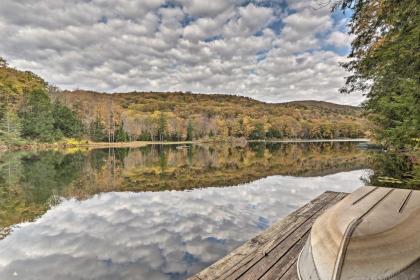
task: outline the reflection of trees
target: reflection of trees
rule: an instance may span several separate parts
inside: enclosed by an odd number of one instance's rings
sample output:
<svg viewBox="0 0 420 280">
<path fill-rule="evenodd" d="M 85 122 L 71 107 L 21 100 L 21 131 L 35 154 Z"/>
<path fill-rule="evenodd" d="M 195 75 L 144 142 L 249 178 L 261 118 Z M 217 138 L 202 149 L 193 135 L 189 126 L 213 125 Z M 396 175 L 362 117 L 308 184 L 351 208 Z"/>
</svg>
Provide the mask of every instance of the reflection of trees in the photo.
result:
<svg viewBox="0 0 420 280">
<path fill-rule="evenodd" d="M 30 220 L 46 211 L 52 205 L 58 202 L 60 197 L 67 186 L 73 182 L 78 176 L 85 160 L 85 157 L 79 153 L 68 155 L 52 151 L 48 151 L 35 154 L 26 152 L 5 154 L 0 156 L 0 238 L 1 236 L 1 230 L 11 225 Z"/>
<path fill-rule="evenodd" d="M 178 150 L 168 146 L 161 151 L 165 156 L 166 162 L 165 169 L 155 167 L 162 165 L 160 161 L 152 155 L 143 153 L 129 154 L 125 160 L 127 167 L 124 171 L 124 180 L 119 190 L 151 191 L 171 189 L 183 189 L 201 187 L 235 185 L 255 180 L 266 176 L 275 175 L 313 176 L 357 169 L 366 168 L 365 156 L 363 152 L 359 150 L 352 143 L 302 144 L 267 144 L 257 143 L 243 148 L 227 146 L 195 146 L 188 150 Z M 134 161 L 141 164 L 133 164 Z"/>
<path fill-rule="evenodd" d="M 227 186 L 241 184 L 272 175 L 315 176 L 356 169 L 365 168 L 365 153 L 357 149 L 350 143 L 306 144 L 271 144 L 256 143 L 243 147 L 234 147 L 226 145 L 200 146 L 190 146 L 184 149 L 178 149 L 174 146 L 161 145 L 157 146 L 148 146 L 137 149 L 103 149 L 84 153 L 80 152 L 69 154 L 51 151 L 36 153 L 12 153 L 0 155 L 0 229 L 24 221 L 32 220 L 46 211 L 62 197 L 76 197 L 82 199 L 101 192 L 120 191 L 156 191 L 174 189 L 188 189 L 198 187 Z"/>
<path fill-rule="evenodd" d="M 369 157 L 369 163 L 374 172 L 367 181 L 371 185 L 387 187 L 410 188 L 420 189 L 420 155 L 413 155 L 393 153 L 372 153 Z"/>
<path fill-rule="evenodd" d="M 192 146 L 187 149 L 178 149 L 174 146 L 159 145 L 130 150 L 121 148 L 111 152 L 107 150 L 96 150 L 88 153 L 81 175 L 75 181 L 70 184 L 64 193 L 65 196 L 73 196 L 84 198 L 100 192 L 115 191 L 156 191 L 172 189 L 188 189 L 198 187 L 227 186 L 249 182 L 260 178 L 273 175 L 316 176 L 357 169 L 366 168 L 365 154 L 350 143 L 292 144 L 271 144 L 255 143 L 242 148 L 227 145 L 199 146 Z"/>
</svg>

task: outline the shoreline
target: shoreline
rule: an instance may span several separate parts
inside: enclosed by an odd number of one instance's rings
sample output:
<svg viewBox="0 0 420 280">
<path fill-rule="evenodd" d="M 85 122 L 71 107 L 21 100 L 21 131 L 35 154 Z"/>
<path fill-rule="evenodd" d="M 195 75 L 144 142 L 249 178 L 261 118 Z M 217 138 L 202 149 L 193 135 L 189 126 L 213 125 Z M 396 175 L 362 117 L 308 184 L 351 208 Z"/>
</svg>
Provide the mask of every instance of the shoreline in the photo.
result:
<svg viewBox="0 0 420 280">
<path fill-rule="evenodd" d="M 221 140 L 203 141 L 198 140 L 196 141 L 143 141 L 121 142 L 98 142 L 76 143 L 55 143 L 51 144 L 47 143 L 35 143 L 18 146 L 9 147 L 5 145 L 0 145 L 0 153 L 5 152 L 37 150 L 60 149 L 80 148 L 93 149 L 116 148 L 137 148 L 149 145 L 180 145 L 203 144 L 230 143 L 235 144 L 234 142 Z M 286 139 L 282 140 L 278 139 L 266 140 L 246 140 L 246 143 L 320 143 L 327 142 L 325 143 L 340 142 L 370 142 L 370 140 L 366 138 L 346 138 L 342 139 Z"/>
<path fill-rule="evenodd" d="M 252 143 L 260 143 L 258 142 L 265 143 L 263 142 L 270 143 L 312 143 L 333 142 L 369 142 L 372 140 L 365 138 L 345 138 L 341 139 L 337 138 L 339 139 L 297 139 L 277 140 L 247 140 L 247 142 Z"/>
</svg>

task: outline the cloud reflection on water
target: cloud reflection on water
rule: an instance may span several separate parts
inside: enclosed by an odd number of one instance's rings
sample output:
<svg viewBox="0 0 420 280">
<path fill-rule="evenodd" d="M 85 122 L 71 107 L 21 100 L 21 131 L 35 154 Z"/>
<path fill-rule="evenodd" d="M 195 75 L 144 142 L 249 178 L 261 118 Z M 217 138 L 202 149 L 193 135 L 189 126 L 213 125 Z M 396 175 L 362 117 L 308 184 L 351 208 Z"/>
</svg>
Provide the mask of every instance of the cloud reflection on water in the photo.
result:
<svg viewBox="0 0 420 280">
<path fill-rule="evenodd" d="M 332 190 L 350 192 L 364 183 L 359 179 L 367 176 L 368 170 L 357 170 L 320 177 L 305 177 L 273 176 L 235 187 L 198 189 L 190 191 L 176 191 L 133 193 L 125 193 L 113 192 L 96 195 L 85 201 L 70 199 L 51 209 L 37 221 L 24 224 L 0 242 L 0 279 L 61 279 L 183 279 L 209 265 L 263 230 L 282 217 L 301 206 L 326 190 Z"/>
</svg>

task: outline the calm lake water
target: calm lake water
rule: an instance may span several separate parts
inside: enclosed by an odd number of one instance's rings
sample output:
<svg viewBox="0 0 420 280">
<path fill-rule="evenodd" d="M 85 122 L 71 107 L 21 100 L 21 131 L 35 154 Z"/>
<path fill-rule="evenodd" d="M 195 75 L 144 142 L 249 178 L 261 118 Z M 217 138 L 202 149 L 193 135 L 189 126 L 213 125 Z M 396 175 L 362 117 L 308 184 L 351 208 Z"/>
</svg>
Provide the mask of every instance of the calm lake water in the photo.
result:
<svg viewBox="0 0 420 280">
<path fill-rule="evenodd" d="M 243 147 L 219 146 L 150 146 L 133 149 L 108 149 L 88 151 L 81 150 L 7 153 L 0 156 L 0 279 L 183 279 L 198 272 L 291 212 L 327 190 L 350 192 L 368 183 L 406 187 L 403 176 L 409 172 L 410 166 L 386 155 L 360 149 L 357 143 L 329 143 L 263 144 L 259 143 Z M 397 164 L 399 170 L 390 169 L 394 174 L 387 173 L 390 164 Z M 398 176 L 400 182 L 390 180 Z"/>
</svg>

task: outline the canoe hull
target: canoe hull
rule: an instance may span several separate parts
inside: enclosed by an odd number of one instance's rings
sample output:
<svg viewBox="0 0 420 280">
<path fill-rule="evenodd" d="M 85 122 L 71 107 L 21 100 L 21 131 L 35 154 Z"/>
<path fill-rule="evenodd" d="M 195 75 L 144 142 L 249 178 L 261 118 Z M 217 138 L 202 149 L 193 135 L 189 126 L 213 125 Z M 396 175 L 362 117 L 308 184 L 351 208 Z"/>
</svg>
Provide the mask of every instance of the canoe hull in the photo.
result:
<svg viewBox="0 0 420 280">
<path fill-rule="evenodd" d="M 384 280 L 409 280 L 420 279 L 420 192 L 408 190 L 399 190 L 387 188 L 364 187 L 359 189 L 329 209 L 315 221 L 308 239 L 300 255 L 298 262 L 298 275 L 301 280 L 352 280 L 361 279 Z"/>
</svg>

